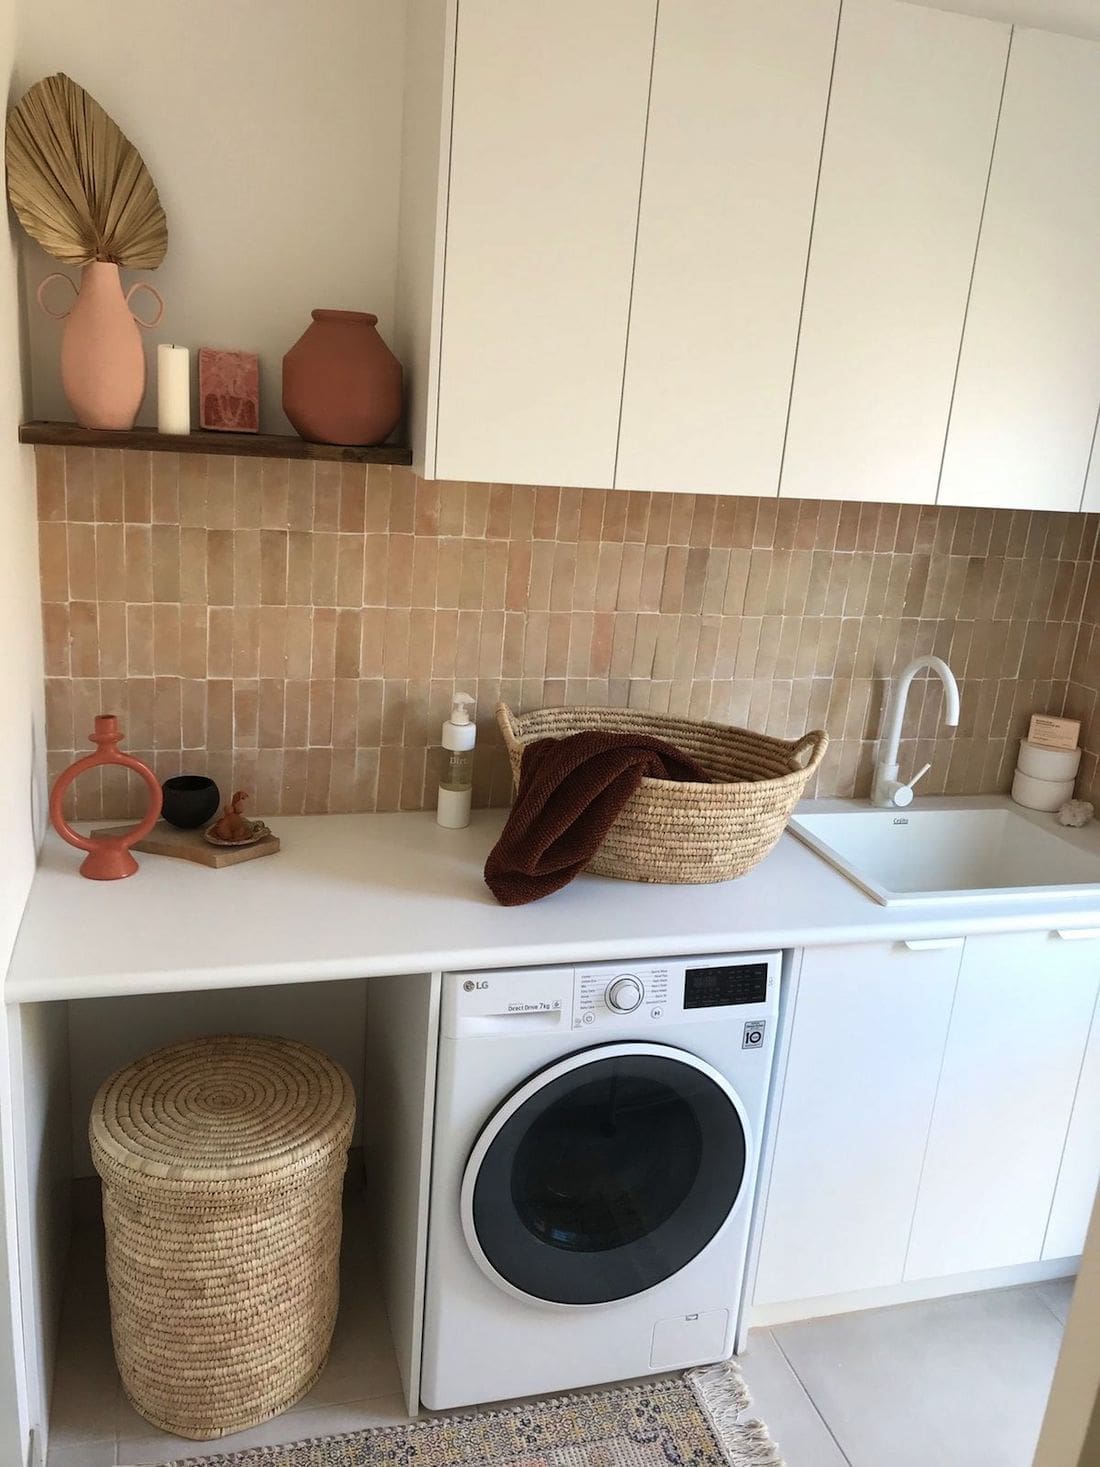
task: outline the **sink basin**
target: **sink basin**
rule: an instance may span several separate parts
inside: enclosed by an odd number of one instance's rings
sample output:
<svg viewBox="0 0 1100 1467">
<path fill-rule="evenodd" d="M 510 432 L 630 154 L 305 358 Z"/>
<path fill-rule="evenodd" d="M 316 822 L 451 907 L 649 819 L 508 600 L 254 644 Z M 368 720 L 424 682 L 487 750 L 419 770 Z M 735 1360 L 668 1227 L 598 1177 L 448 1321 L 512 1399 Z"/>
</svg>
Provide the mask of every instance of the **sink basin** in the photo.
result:
<svg viewBox="0 0 1100 1467">
<path fill-rule="evenodd" d="M 1080 899 L 1100 904 L 1100 823 L 1080 829 L 1060 827 L 1054 815 L 1027 811 L 1003 796 L 970 798 L 928 798 L 904 810 L 874 808 L 861 801 L 821 800 L 802 803 L 789 823 L 791 832 L 878 902 L 888 906 L 959 900 L 999 899 L 1008 901 L 1025 895 Z"/>
</svg>

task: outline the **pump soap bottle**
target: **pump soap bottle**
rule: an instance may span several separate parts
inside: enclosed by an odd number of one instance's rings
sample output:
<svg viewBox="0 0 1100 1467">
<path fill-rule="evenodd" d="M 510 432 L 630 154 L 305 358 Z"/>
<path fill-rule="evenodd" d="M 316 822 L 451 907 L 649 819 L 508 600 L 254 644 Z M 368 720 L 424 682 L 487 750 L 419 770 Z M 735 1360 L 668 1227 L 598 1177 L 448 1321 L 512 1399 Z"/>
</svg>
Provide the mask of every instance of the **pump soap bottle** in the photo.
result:
<svg viewBox="0 0 1100 1467">
<path fill-rule="evenodd" d="M 440 777 L 437 805 L 437 823 L 444 828 L 458 829 L 468 826 L 470 821 L 473 774 L 473 753 L 476 737 L 476 725 L 472 722 L 469 712 L 475 701 L 471 696 L 457 691 L 453 698 L 450 718 L 442 724 L 442 742 L 444 753 Z"/>
</svg>

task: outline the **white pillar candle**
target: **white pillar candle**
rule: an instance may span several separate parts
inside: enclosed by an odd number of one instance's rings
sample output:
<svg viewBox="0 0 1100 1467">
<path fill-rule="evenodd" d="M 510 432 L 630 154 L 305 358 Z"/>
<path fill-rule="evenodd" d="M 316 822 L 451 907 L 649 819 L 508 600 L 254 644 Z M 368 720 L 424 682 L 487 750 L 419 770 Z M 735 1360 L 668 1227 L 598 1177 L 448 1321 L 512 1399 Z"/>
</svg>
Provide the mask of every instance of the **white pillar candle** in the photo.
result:
<svg viewBox="0 0 1100 1467">
<path fill-rule="evenodd" d="M 190 375 L 190 356 L 188 348 L 169 344 L 158 344 L 157 351 L 158 377 L 158 429 L 161 433 L 187 435 L 191 430 Z"/>
</svg>

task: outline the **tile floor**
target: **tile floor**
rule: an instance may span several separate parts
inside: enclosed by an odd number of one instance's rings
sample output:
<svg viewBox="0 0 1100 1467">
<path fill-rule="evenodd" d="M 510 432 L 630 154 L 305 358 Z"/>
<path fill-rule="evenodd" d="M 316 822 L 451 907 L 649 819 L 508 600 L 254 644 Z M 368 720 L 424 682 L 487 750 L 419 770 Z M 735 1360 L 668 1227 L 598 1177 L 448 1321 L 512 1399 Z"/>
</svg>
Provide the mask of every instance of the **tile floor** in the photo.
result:
<svg viewBox="0 0 1100 1467">
<path fill-rule="evenodd" d="M 1073 1281 L 1060 1279 L 1047 1284 L 939 1300 L 753 1331 L 742 1364 L 758 1415 L 765 1420 L 792 1467 L 1029 1467 L 1057 1353 Z M 341 1313 L 328 1366 L 318 1384 L 294 1410 L 254 1430 L 206 1446 L 159 1433 L 132 1410 L 121 1393 L 111 1351 L 100 1227 L 84 1224 L 75 1233 L 54 1387 L 49 1467 L 147 1467 L 177 1458 L 287 1441 L 407 1420 L 387 1324 L 370 1269 L 368 1250 L 345 1247 Z M 364 1222 L 362 1197 L 349 1199 L 344 1237 L 362 1236 Z"/>
</svg>

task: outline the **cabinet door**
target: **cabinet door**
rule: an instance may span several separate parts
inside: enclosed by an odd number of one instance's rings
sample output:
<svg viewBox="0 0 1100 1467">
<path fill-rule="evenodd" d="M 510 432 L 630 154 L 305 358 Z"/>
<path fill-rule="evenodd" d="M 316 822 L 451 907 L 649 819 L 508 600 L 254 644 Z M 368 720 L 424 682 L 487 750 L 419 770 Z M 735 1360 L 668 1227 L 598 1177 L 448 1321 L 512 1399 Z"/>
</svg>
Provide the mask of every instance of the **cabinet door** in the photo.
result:
<svg viewBox="0 0 1100 1467">
<path fill-rule="evenodd" d="M 913 952 L 900 943 L 809 950 L 804 954 L 766 1202 L 754 1303 L 764 1304 L 900 1283 L 962 946 L 944 948 Z"/>
<path fill-rule="evenodd" d="M 1054 1259 L 1079 1255 L 1082 1251 L 1100 1177 L 1100 1006 L 1095 1006 L 1059 1172 L 1042 1252 L 1043 1259 Z M 1083 973 L 1091 967 L 1095 983 L 1100 984 L 1100 936 L 1087 942 L 1073 944 Z"/>
<path fill-rule="evenodd" d="M 934 501 L 1006 61 L 1009 27 L 894 0 L 845 0 L 831 94 L 781 485 L 782 496 L 929 503 Z"/>
<path fill-rule="evenodd" d="M 905 1279 L 919 1279 L 1035 1261 L 1040 1257 L 1096 995 L 1095 956 L 1087 963 L 1077 944 L 1061 941 L 1056 934 L 1034 933 L 969 938 L 966 942 L 905 1271 Z"/>
<path fill-rule="evenodd" d="M 770 495 L 776 494 L 837 21 L 838 0 L 679 0 L 659 11 L 645 157 L 616 480 L 622 488 Z"/>
<path fill-rule="evenodd" d="M 435 474 L 439 478 L 611 487 L 613 478 L 655 20 L 655 0 L 463 0 L 458 12 L 444 280 Z"/>
<path fill-rule="evenodd" d="M 939 498 L 941 503 L 1077 510 L 1081 504 L 1100 395 L 1100 155 L 1100 44 L 1062 35 L 1020 29 L 1014 36 L 948 435 Z"/>
</svg>

